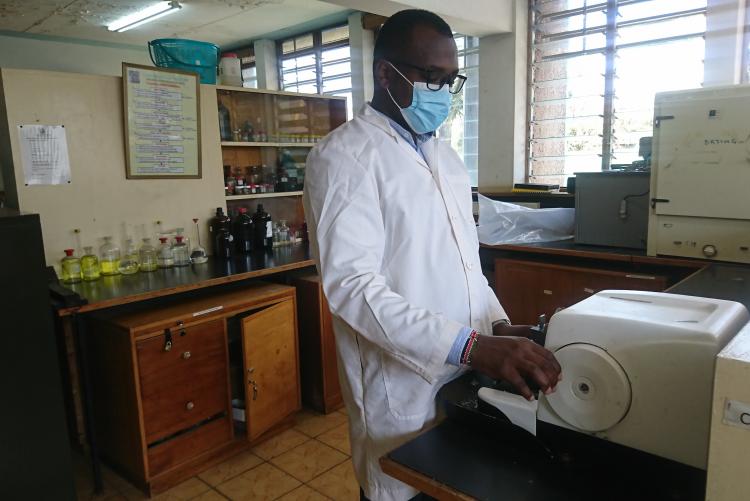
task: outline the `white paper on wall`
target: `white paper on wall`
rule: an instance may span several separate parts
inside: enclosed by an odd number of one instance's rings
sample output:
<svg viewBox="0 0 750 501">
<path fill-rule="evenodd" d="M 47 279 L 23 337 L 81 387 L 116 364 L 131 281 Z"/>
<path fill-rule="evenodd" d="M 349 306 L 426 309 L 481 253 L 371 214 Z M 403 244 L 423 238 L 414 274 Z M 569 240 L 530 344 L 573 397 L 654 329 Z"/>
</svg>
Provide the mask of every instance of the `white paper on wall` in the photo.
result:
<svg viewBox="0 0 750 501">
<path fill-rule="evenodd" d="M 71 183 L 71 174 L 65 126 L 61 125 L 34 125 L 18 125 L 25 185 L 56 185 Z"/>
</svg>

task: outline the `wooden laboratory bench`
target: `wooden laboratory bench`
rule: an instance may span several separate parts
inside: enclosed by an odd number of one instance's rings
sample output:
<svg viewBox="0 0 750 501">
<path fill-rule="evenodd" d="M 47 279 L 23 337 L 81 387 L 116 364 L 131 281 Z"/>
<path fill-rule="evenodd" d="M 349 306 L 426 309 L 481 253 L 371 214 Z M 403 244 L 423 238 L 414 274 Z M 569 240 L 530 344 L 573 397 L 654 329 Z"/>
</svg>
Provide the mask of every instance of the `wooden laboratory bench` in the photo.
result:
<svg viewBox="0 0 750 501">
<path fill-rule="evenodd" d="M 519 438 L 517 431 L 491 416 L 492 412 L 477 401 L 476 393 L 480 385 L 473 374 L 468 374 L 444 386 L 438 397 L 438 403 L 448 418 L 381 458 L 380 463 L 386 473 L 440 500 L 520 500 L 529 501 L 658 500 L 703 501 L 705 491 L 706 472 L 627 448 L 539 422 L 538 433 L 565 453 L 553 461 L 540 454 L 539 443 Z M 483 247 L 480 251 L 485 271 L 499 260 L 508 259 L 544 264 L 557 263 L 566 269 L 580 267 L 582 273 L 607 269 L 621 270 L 628 266 L 654 266 L 668 271 L 675 266 L 688 275 L 670 285 L 665 292 L 735 301 L 750 309 L 750 266 L 672 258 L 650 257 L 641 251 L 580 246 L 567 243 Z M 489 269 L 488 278 L 494 278 L 494 269 Z"/>
<path fill-rule="evenodd" d="M 478 401 L 477 394 L 480 385 L 473 373 L 467 373 L 443 387 L 438 396 L 438 403 L 447 415 L 446 419 L 381 458 L 380 465 L 386 473 L 441 501 L 475 500 L 490 501 L 618 501 L 703 501 L 706 475 L 704 471 L 609 442 L 538 421 L 536 438 L 498 417 L 498 412 Z"/>
<path fill-rule="evenodd" d="M 300 361 L 297 316 L 317 319 L 318 326 L 305 326 L 306 342 L 312 346 L 316 335 L 327 347 L 333 338 L 319 285 L 309 278 L 316 272 L 306 244 L 225 260 L 210 259 L 204 264 L 125 276 L 102 277 L 94 282 L 50 286 L 68 391 L 67 408 L 70 436 L 91 453 L 95 487 L 102 487 L 100 456 L 147 492 L 156 493 L 292 425 L 291 415 L 300 407 Z M 243 388 L 246 430 L 233 425 L 232 388 Z M 311 282 L 306 291 L 304 304 L 297 302 L 295 286 Z M 335 373 L 335 359 L 325 347 L 327 366 L 315 368 Z M 272 331 L 273 341 L 260 341 Z M 289 376 L 282 381 L 272 374 Z M 312 355 L 304 353 L 309 366 Z M 120 388 L 118 392 L 108 390 L 113 386 Z"/>
</svg>

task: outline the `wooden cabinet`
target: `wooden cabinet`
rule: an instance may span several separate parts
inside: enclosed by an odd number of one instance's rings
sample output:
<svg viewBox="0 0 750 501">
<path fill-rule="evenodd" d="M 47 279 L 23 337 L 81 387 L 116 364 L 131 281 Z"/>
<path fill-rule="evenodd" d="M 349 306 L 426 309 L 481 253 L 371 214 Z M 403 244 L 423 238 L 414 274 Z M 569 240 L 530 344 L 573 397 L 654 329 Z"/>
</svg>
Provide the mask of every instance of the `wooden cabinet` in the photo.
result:
<svg viewBox="0 0 750 501">
<path fill-rule="evenodd" d="M 113 313 L 91 319 L 88 347 L 91 359 L 96 430 L 103 456 L 121 472 L 150 493 L 161 491 L 251 445 L 263 435 L 269 436 L 279 424 L 300 408 L 295 288 L 283 285 L 256 283 L 234 291 L 124 314 Z M 227 319 L 241 318 L 243 372 L 246 376 L 246 433 L 237 433 L 233 424 Z"/>
<path fill-rule="evenodd" d="M 302 377 L 301 381 L 302 397 L 305 404 L 323 413 L 328 413 L 342 406 L 343 402 L 338 375 L 336 348 L 331 315 L 328 304 L 324 296 L 319 277 L 316 273 L 295 278 L 294 284 L 297 289 L 301 370 Z"/>
<path fill-rule="evenodd" d="M 593 268 L 513 259 L 495 259 L 495 290 L 512 323 L 519 324 L 535 324 L 540 314 L 546 314 L 548 318 L 559 308 L 568 307 L 602 290 L 611 289 L 662 291 L 668 287 L 668 277 L 662 274 L 640 273 L 625 270 Z"/>
</svg>

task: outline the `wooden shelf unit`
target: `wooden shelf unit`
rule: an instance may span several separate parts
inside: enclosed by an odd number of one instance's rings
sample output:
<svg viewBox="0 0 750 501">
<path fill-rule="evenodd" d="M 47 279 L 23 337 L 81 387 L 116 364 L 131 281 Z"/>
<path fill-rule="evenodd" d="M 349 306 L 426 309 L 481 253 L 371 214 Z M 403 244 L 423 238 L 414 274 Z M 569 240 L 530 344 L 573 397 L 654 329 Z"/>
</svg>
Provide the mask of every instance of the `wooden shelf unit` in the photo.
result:
<svg viewBox="0 0 750 501">
<path fill-rule="evenodd" d="M 225 136 L 220 142 L 225 175 L 245 177 L 246 183 L 274 183 L 284 172 L 293 185 L 303 185 L 306 159 L 310 149 L 328 133 L 345 122 L 347 118 L 346 98 L 333 96 L 316 95 L 258 89 L 247 89 L 220 85 L 216 87 L 218 108 L 223 107 L 229 112 L 230 131 L 242 134 L 251 128 L 273 141 L 228 141 Z M 304 221 L 301 191 L 277 191 L 268 193 L 226 196 L 227 210 L 237 209 L 244 204 L 252 212 L 255 207 L 246 205 L 247 201 L 262 200 L 265 210 L 269 212 L 274 220 L 286 220 L 291 228 L 300 228 Z"/>
</svg>

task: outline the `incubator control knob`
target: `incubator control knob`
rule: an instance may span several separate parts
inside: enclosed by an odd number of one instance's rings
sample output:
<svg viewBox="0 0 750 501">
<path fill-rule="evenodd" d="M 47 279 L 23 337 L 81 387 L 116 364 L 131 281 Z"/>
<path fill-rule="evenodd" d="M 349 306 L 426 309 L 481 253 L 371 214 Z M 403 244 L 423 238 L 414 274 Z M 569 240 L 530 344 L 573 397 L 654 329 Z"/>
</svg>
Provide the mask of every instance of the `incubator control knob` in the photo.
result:
<svg viewBox="0 0 750 501">
<path fill-rule="evenodd" d="M 702 250 L 703 253 L 705 257 L 711 258 L 715 257 L 717 254 L 717 250 L 715 246 L 713 245 L 705 245 Z"/>
</svg>

